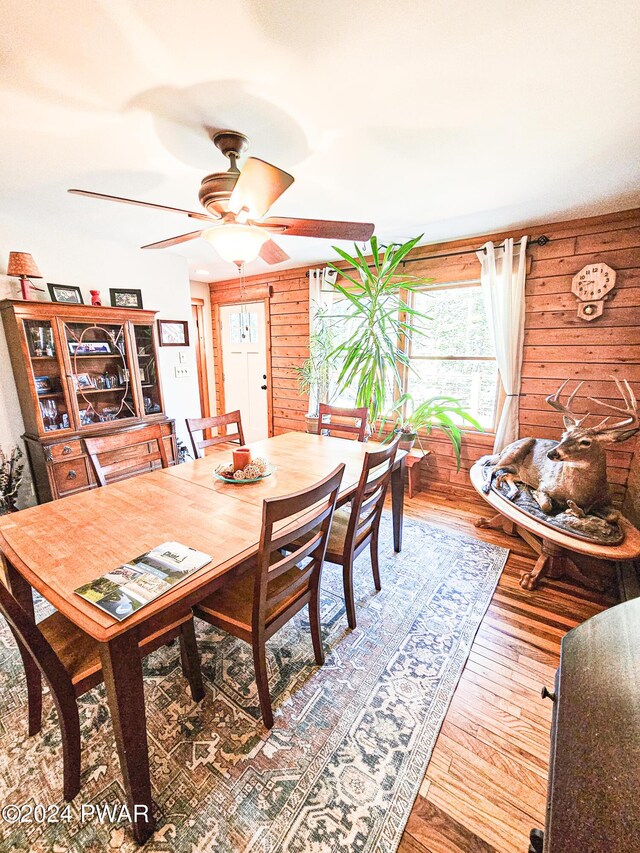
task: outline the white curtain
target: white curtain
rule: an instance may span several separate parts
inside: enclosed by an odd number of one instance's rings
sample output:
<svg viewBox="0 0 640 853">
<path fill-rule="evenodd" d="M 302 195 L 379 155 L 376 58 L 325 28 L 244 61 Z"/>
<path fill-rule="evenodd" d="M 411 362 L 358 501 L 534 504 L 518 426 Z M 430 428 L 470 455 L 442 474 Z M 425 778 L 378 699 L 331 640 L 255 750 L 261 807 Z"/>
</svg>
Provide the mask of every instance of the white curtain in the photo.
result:
<svg viewBox="0 0 640 853">
<path fill-rule="evenodd" d="M 308 273 L 309 279 L 309 331 L 310 337 L 314 335 L 316 327 L 316 317 L 319 311 L 326 310 L 324 311 L 329 312 L 333 303 L 334 289 L 327 280 L 328 268 L 323 269 L 310 269 Z M 312 391 L 309 403 L 309 412 L 315 412 L 318 401 Z"/>
<path fill-rule="evenodd" d="M 329 284 L 325 282 L 325 270 L 321 269 L 309 269 L 309 326 L 310 336 L 314 334 L 315 328 L 315 319 L 318 311 L 324 309 L 329 312 L 333 302 L 334 290 Z"/>
<path fill-rule="evenodd" d="M 477 255 L 481 264 L 481 281 L 484 300 L 495 347 L 497 364 L 506 396 L 495 434 L 494 452 L 498 452 L 518 437 L 519 396 L 521 389 L 521 379 L 524 333 L 526 259 L 527 239 L 526 235 L 514 249 L 514 239 L 506 239 L 502 247 L 496 247 L 489 241 Z"/>
</svg>

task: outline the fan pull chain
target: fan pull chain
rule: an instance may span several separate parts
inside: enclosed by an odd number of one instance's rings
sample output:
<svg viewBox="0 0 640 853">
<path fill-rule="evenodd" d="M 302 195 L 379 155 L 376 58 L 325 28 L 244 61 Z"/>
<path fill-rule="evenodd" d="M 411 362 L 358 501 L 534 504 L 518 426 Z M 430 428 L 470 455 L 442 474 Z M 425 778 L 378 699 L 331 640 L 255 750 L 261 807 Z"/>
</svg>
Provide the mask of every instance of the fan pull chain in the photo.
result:
<svg viewBox="0 0 640 853">
<path fill-rule="evenodd" d="M 241 305 L 240 316 L 241 338 L 243 339 L 247 338 L 249 331 L 249 317 L 248 312 L 245 311 L 244 306 L 246 299 L 246 285 L 245 266 L 244 262 L 237 263 L 240 280 L 240 289 Z"/>
</svg>

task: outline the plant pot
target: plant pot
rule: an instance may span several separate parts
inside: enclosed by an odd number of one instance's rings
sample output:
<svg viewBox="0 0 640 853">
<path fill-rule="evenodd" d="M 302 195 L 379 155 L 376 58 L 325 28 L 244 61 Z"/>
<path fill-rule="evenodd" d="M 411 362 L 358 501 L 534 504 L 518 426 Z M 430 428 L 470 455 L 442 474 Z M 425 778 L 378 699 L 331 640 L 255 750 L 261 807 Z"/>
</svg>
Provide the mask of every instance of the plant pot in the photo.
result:
<svg viewBox="0 0 640 853">
<path fill-rule="evenodd" d="M 305 416 L 306 432 L 312 434 L 317 434 L 318 426 L 318 415 L 312 415 L 307 413 Z"/>
<path fill-rule="evenodd" d="M 413 448 L 417 437 L 417 433 L 406 433 L 402 432 L 400 435 L 399 449 L 409 451 Z"/>
</svg>

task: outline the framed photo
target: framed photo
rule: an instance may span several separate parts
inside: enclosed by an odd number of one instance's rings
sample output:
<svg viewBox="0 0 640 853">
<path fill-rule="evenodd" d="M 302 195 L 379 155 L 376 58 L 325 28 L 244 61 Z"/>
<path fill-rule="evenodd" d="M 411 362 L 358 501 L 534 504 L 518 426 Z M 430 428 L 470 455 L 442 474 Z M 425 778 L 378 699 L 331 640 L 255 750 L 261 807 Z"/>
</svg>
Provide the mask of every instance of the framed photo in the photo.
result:
<svg viewBox="0 0 640 853">
<path fill-rule="evenodd" d="M 110 296 L 111 306 L 121 308 L 126 308 L 143 309 L 142 293 L 140 289 L 129 289 L 109 288 Z"/>
<path fill-rule="evenodd" d="M 74 384 L 77 390 L 91 389 L 95 388 L 95 383 L 92 377 L 87 373 L 81 373 L 73 376 Z"/>
<path fill-rule="evenodd" d="M 34 379 L 37 393 L 40 394 L 48 393 L 53 390 L 51 381 L 49 376 L 35 376 Z"/>
<path fill-rule="evenodd" d="M 71 355 L 103 355 L 112 354 L 113 350 L 108 342 L 85 342 L 81 343 L 76 341 L 70 341 L 68 344 Z"/>
<path fill-rule="evenodd" d="M 189 329 L 187 321 L 158 320 L 159 342 L 160 346 L 181 346 L 185 347 L 189 346 Z"/>
<path fill-rule="evenodd" d="M 65 285 L 52 283 L 47 283 L 52 302 L 71 304 L 84 304 L 82 294 L 79 287 Z"/>
</svg>

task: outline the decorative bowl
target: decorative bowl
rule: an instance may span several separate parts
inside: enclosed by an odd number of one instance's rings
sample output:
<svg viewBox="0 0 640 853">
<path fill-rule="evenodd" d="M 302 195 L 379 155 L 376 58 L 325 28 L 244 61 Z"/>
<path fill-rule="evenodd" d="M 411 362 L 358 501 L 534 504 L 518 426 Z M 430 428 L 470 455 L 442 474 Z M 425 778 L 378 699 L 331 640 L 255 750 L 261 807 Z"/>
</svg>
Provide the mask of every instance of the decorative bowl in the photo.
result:
<svg viewBox="0 0 640 853">
<path fill-rule="evenodd" d="M 236 479 L 223 476 L 216 471 L 214 471 L 215 477 L 228 484 L 238 484 L 238 485 L 256 482 L 270 476 L 274 472 L 275 468 L 270 465 L 265 473 L 255 478 L 247 479 Z"/>
</svg>

